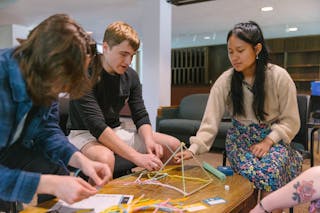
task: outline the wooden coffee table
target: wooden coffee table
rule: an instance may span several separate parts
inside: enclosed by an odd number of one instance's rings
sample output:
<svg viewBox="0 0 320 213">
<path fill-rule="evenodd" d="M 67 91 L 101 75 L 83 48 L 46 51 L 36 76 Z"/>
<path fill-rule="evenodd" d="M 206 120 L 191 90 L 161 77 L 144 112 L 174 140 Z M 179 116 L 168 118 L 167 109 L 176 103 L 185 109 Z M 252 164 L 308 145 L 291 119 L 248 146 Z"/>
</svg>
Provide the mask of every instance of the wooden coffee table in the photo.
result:
<svg viewBox="0 0 320 213">
<path fill-rule="evenodd" d="M 205 209 L 197 212 L 213 212 L 217 213 L 222 212 L 248 212 L 255 204 L 255 199 L 253 185 L 247 179 L 235 173 L 233 176 L 227 176 L 227 180 L 222 181 L 210 174 L 213 180 L 211 183 L 202 189 L 190 195 L 188 199 L 184 201 L 184 205 L 198 203 L 205 199 L 213 197 L 220 197 L 227 201 L 226 203 L 209 206 Z M 105 185 L 100 191 L 99 193 L 110 194 L 132 194 L 136 198 L 140 197 L 143 193 L 145 198 L 158 199 L 164 200 L 169 198 L 172 199 L 183 198 L 182 194 L 174 190 L 169 189 L 165 187 L 154 185 L 141 185 L 135 184 L 125 185 L 125 183 L 129 183 L 135 181 L 138 176 L 136 173 L 132 175 L 124 176 L 114 180 Z M 53 200 L 36 207 L 29 207 L 22 211 L 24 213 L 40 213 L 45 212 L 57 202 L 57 200 Z M 230 190 L 225 190 L 225 185 L 229 186 Z M 192 169 L 192 167 L 188 167 L 187 169 Z"/>
</svg>

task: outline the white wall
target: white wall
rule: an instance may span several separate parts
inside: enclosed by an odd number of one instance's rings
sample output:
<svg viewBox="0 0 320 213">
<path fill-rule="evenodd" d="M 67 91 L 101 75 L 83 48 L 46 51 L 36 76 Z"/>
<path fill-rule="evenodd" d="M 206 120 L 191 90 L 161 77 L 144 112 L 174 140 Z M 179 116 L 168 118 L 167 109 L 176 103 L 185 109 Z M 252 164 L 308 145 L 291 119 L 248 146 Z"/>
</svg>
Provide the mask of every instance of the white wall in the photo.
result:
<svg viewBox="0 0 320 213">
<path fill-rule="evenodd" d="M 12 47 L 18 45 L 16 38 L 26 38 L 29 33 L 29 28 L 28 28 L 24 26 L 13 24 L 9 24 L 11 25 L 4 25 L 0 26 L 0 48 L 7 48 Z"/>
<path fill-rule="evenodd" d="M 12 47 L 12 25 L 4 25 L 0 26 L 0 48 L 5 48 Z"/>
<path fill-rule="evenodd" d="M 171 8 L 172 6 L 164 1 L 154 0 L 144 0 L 142 1 L 144 8 L 142 17 L 148 17 L 142 21 L 142 48 L 143 52 L 142 56 L 141 77 L 142 86 L 145 103 L 153 128 L 155 129 L 157 110 L 159 106 L 170 105 L 171 95 Z"/>
</svg>

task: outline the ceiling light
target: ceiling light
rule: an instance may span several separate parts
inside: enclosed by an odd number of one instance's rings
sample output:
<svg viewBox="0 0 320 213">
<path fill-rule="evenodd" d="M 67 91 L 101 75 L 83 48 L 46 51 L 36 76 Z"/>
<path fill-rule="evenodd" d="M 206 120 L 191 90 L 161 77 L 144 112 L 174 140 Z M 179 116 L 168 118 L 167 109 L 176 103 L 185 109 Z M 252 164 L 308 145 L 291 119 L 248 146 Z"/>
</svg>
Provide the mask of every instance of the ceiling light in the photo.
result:
<svg viewBox="0 0 320 213">
<path fill-rule="evenodd" d="M 204 36 L 203 39 L 207 39 L 206 40 L 210 39 L 210 36 Z"/>
<path fill-rule="evenodd" d="M 289 32 L 294 32 L 298 30 L 298 28 L 296 27 L 288 27 L 286 31 Z"/>
<path fill-rule="evenodd" d="M 273 10 L 273 7 L 269 6 L 265 7 L 262 7 L 261 10 L 263 12 L 268 12 Z"/>
</svg>

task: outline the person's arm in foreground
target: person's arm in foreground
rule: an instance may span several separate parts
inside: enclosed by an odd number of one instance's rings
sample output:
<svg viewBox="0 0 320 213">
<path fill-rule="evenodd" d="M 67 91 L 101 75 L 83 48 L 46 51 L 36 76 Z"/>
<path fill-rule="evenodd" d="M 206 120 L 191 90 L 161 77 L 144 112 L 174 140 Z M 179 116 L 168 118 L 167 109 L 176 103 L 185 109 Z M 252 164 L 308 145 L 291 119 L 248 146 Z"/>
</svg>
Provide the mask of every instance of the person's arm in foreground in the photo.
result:
<svg viewBox="0 0 320 213">
<path fill-rule="evenodd" d="M 6 201 L 18 201 L 28 203 L 31 201 L 35 193 L 54 195 L 68 203 L 74 203 L 97 193 L 97 189 L 79 177 L 54 175 L 42 175 L 38 173 L 28 172 L 20 170 L 14 170 L 0 165 L 0 182 L 4 184 L 0 184 L 0 198 Z M 111 176 L 110 168 L 100 163 L 89 160 L 79 152 L 76 152 L 71 156 L 69 164 L 77 168 L 81 168 L 84 172 L 94 180 L 97 185 L 102 185 L 108 181 Z"/>
<path fill-rule="evenodd" d="M 36 193 L 46 194 L 50 194 L 54 195 L 68 203 L 73 203 L 81 200 L 91 196 L 97 193 L 99 191 L 94 187 L 89 184 L 89 183 L 78 177 L 69 176 L 47 175 L 41 175 Z M 75 152 L 71 157 L 69 164 L 70 165 L 76 168 L 79 168 L 87 175 L 99 186 L 101 186 L 107 182 L 111 177 L 111 172 L 109 168 L 101 163 L 92 161 L 79 152 Z"/>
<path fill-rule="evenodd" d="M 316 166 L 318 167 L 313 167 L 307 170 L 300 175 L 292 181 L 287 184 L 281 188 L 273 192 L 261 200 L 261 205 L 257 204 L 254 209 L 251 210 L 250 213 L 259 213 L 270 212 L 276 209 L 282 209 L 290 207 L 296 205 L 314 200 L 320 198 L 320 181 L 318 181 L 320 174 L 320 166 Z"/>
<path fill-rule="evenodd" d="M 59 116 L 58 113 L 58 107 L 57 103 L 53 103 L 51 107 L 50 112 L 47 116 L 47 120 L 43 122 L 43 125 L 41 125 L 39 133 L 36 140 L 39 145 L 41 150 L 46 153 L 49 158 L 54 162 L 63 161 L 64 165 L 69 165 L 80 169 L 95 182 L 96 185 L 100 186 L 106 183 L 110 179 L 112 178 L 112 174 L 110 168 L 97 162 L 89 160 L 89 159 L 79 152 L 77 150 L 68 140 L 63 133 L 59 126 L 58 121 Z"/>
<path fill-rule="evenodd" d="M 90 177 L 97 186 L 101 186 L 108 182 L 112 178 L 112 174 L 110 168 L 104 164 L 90 160 L 78 151 L 76 149 L 65 137 L 58 124 L 58 108 L 57 103 L 54 103 L 47 115 L 47 120 L 43 121 L 36 139 L 39 149 L 46 153 L 47 156 L 54 162 L 62 161 L 64 165 L 69 165 L 73 167 L 81 169 L 83 173 Z M 80 178 L 64 176 L 50 175 L 41 175 L 37 189 L 37 193 L 52 194 L 69 203 L 77 202 L 98 192 L 95 188 Z"/>
</svg>

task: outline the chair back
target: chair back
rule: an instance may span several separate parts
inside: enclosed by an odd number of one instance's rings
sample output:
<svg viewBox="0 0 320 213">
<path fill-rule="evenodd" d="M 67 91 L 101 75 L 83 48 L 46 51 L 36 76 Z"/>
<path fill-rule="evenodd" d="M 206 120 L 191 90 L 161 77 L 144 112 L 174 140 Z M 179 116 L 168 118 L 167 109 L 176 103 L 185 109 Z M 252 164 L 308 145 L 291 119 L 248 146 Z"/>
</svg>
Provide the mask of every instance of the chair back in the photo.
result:
<svg viewBox="0 0 320 213">
<path fill-rule="evenodd" d="M 311 95 L 309 103 L 309 121 L 312 123 L 320 123 L 320 94 L 319 96 Z"/>
<path fill-rule="evenodd" d="M 66 135 L 68 134 L 67 129 L 66 127 L 68 118 L 69 108 L 69 102 L 70 100 L 68 96 L 61 96 L 58 98 L 59 108 L 59 117 L 60 119 L 59 123 L 60 127 L 65 134 Z"/>
<path fill-rule="evenodd" d="M 308 149 L 308 130 L 307 126 L 308 118 L 309 112 L 308 114 L 310 95 L 298 94 L 297 97 L 298 106 L 300 118 L 300 129 L 299 131 L 292 141 L 292 142 L 297 143 L 303 145 L 305 151 L 306 150 Z"/>
<path fill-rule="evenodd" d="M 195 94 L 189 95 L 183 98 L 180 103 L 179 108 L 179 112 L 178 114 L 179 118 L 185 119 L 198 120 L 202 120 L 203 115 L 206 107 L 209 94 L 207 93 Z"/>
</svg>

